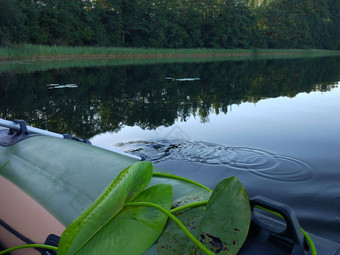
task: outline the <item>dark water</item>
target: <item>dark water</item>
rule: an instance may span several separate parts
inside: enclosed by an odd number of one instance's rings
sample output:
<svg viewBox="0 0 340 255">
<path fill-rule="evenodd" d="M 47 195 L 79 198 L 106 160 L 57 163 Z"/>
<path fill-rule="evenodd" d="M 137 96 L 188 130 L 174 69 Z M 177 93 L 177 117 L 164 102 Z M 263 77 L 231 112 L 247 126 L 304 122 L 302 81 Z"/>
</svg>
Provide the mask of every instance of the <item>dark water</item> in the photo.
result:
<svg viewBox="0 0 340 255">
<path fill-rule="evenodd" d="M 62 69 L 29 73 L 0 73 L 0 117 L 6 119 L 23 118 L 31 125 L 60 133 L 68 133 L 89 139 L 96 144 L 118 148 L 141 156 L 152 161 L 158 166 L 171 172 L 197 180 L 211 187 L 215 186 L 221 179 L 233 175 L 238 176 L 244 185 L 249 196 L 262 195 L 287 204 L 295 210 L 303 229 L 340 243 L 340 58 L 316 58 L 314 59 L 233 61 L 187 64 L 131 65 L 125 66 Z M 48 89 L 47 83 L 76 84 L 76 88 Z"/>
</svg>

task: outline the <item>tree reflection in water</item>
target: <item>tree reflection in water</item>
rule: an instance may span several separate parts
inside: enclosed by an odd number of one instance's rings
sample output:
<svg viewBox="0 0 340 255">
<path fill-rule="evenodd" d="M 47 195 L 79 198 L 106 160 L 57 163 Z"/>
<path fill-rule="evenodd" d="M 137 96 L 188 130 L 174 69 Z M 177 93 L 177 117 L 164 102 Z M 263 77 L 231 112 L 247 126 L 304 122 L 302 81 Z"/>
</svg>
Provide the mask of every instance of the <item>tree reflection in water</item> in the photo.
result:
<svg viewBox="0 0 340 255">
<path fill-rule="evenodd" d="M 27 73 L 0 73 L 0 100 L 1 118 L 11 120 L 15 118 L 25 119 L 29 124 L 41 128 L 61 133 L 69 133 L 85 138 L 90 138 L 99 133 L 109 131 L 117 132 L 124 126 L 138 126 L 144 129 L 154 129 L 162 125 L 170 126 L 177 120 L 185 121 L 191 116 L 199 116 L 202 122 L 209 122 L 209 114 L 227 114 L 229 105 L 245 102 L 256 102 L 265 98 L 273 98 L 283 96 L 293 97 L 301 92 L 322 91 L 329 91 L 340 79 L 340 58 L 332 57 L 327 58 L 235 61 L 196 63 L 180 63 L 149 65 L 130 65 L 57 69 Z M 48 89 L 47 85 L 52 83 L 67 84 L 77 84 L 78 88 Z M 183 78 L 201 78 L 187 81 L 175 80 Z M 165 79 L 172 76 L 176 79 Z"/>
</svg>

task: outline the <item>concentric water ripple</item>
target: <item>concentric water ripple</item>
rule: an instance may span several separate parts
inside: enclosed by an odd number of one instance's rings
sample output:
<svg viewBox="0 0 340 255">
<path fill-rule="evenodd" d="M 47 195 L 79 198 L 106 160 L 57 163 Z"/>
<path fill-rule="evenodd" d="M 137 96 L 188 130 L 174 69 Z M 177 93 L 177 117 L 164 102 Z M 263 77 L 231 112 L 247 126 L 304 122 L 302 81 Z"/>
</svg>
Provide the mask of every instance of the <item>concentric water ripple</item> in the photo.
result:
<svg viewBox="0 0 340 255">
<path fill-rule="evenodd" d="M 312 178 L 315 173 L 314 169 L 306 163 L 297 159 L 285 156 L 273 154 L 265 151 L 251 148 L 241 147 L 229 147 L 210 143 L 202 142 L 159 140 L 161 141 L 140 141 L 118 144 L 127 152 L 138 155 L 149 161 L 155 162 L 155 163 L 171 159 L 214 165 L 222 165 L 230 168 L 249 172 L 255 175 L 265 178 L 280 181 L 294 182 L 307 180 Z"/>
<path fill-rule="evenodd" d="M 326 199 L 330 201 L 332 217 L 330 217 L 338 222 L 340 222 L 340 182 L 335 182 L 337 183 L 332 183 L 325 186 L 323 190 L 324 199 Z"/>
</svg>

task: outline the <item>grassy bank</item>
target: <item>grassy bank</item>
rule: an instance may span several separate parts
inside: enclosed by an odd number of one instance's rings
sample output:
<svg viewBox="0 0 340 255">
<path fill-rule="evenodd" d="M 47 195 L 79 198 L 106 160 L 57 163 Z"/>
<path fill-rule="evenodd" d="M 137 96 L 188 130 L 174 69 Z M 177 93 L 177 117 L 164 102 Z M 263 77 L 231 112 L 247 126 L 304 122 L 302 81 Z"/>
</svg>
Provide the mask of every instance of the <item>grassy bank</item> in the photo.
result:
<svg viewBox="0 0 340 255">
<path fill-rule="evenodd" d="M 267 59 L 313 57 L 329 56 L 340 55 L 340 51 L 314 50 L 238 50 L 212 49 L 151 49 L 129 48 L 72 47 L 62 47 L 52 46 L 30 45 L 26 44 L 9 48 L 0 48 L 0 74 L 9 72 L 24 73 L 54 69 L 78 67 L 101 66 L 129 65 L 144 64 L 203 62 L 233 60 L 233 61 Z"/>
<path fill-rule="evenodd" d="M 297 49 L 281 50 L 261 50 L 263 49 L 250 50 L 232 49 L 234 50 L 218 49 L 163 49 L 141 48 L 91 47 L 72 47 L 50 46 L 23 44 L 11 47 L 0 48 L 0 58 L 1 62 L 15 60 L 41 60 L 86 59 L 139 59 L 162 58 L 193 58 L 216 57 L 240 57 L 263 56 L 285 56 L 289 57 L 300 56 L 312 56 L 335 55 L 340 55 L 340 51 L 314 50 L 301 50 Z"/>
<path fill-rule="evenodd" d="M 76 68 L 95 67 L 113 66 L 134 65 L 147 65 L 171 63 L 186 63 L 209 62 L 223 61 L 227 59 L 223 57 L 189 58 L 150 58 L 142 59 L 144 58 L 136 59 L 112 59 L 108 58 L 94 59 L 90 58 L 86 59 L 77 59 L 79 60 L 71 59 L 50 59 L 47 61 L 37 60 L 31 61 L 27 60 L 21 61 L 22 60 L 5 61 L 0 64 L 0 79 L 2 72 L 28 73 L 38 71 L 42 71 L 54 69 L 60 69 L 78 67 Z M 242 60 L 250 58 L 248 56 L 243 58 L 226 58 L 229 60 Z"/>
</svg>

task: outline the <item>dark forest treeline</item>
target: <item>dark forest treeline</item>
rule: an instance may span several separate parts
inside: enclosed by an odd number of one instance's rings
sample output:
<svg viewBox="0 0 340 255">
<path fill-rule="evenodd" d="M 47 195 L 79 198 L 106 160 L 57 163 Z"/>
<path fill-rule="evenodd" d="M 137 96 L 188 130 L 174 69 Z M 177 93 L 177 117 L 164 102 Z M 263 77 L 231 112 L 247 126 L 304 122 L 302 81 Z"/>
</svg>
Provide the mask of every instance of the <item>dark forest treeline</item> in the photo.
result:
<svg viewBox="0 0 340 255">
<path fill-rule="evenodd" d="M 198 47 L 215 48 L 303 48 L 340 49 L 340 0 L 334 0 L 71 0 L 0 0 L 0 46 L 9 46 L 13 44 L 24 43 L 53 45 L 84 46 L 154 47 L 159 48 L 194 48 Z"/>
</svg>

